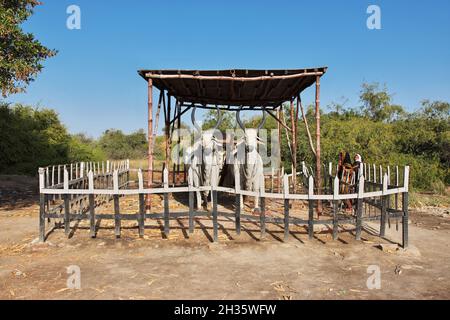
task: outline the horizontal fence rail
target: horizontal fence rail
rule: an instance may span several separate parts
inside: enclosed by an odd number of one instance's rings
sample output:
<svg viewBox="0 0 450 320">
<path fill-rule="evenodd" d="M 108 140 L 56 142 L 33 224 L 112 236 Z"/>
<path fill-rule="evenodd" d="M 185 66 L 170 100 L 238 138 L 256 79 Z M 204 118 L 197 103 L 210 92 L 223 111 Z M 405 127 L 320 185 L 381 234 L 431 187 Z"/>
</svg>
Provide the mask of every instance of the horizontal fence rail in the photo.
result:
<svg viewBox="0 0 450 320">
<path fill-rule="evenodd" d="M 402 219 L 402 244 L 405 249 L 408 245 L 408 201 L 409 167 L 404 166 L 400 180 L 399 167 L 395 167 L 393 180 L 388 166 L 384 174 L 381 166 L 361 164 L 358 171 L 358 177 L 354 177 L 348 193 L 341 193 L 342 182 L 337 178 L 337 169 L 330 163 L 323 177 L 325 182 L 323 190 L 316 190 L 312 170 L 303 163 L 301 172 L 296 174 L 301 176 L 306 193 L 291 193 L 292 174 L 285 174 L 283 169 L 263 174 L 266 183 L 258 190 L 244 190 L 240 188 L 240 175 L 238 170 L 234 171 L 235 188 L 218 186 L 218 181 L 212 181 L 210 186 L 193 186 L 193 168 L 188 169 L 187 184 L 176 186 L 169 186 L 169 172 L 166 167 L 162 172 L 162 185 L 151 188 L 145 188 L 143 169 L 130 169 L 128 160 L 123 161 L 92 164 L 81 163 L 73 165 L 53 166 L 39 169 L 40 195 L 40 240 L 45 241 L 45 219 L 63 219 L 66 233 L 70 233 L 70 221 L 75 220 L 90 220 L 91 228 L 91 236 L 95 236 L 95 219 L 115 219 L 115 235 L 120 238 L 121 220 L 134 220 L 138 222 L 139 235 L 143 236 L 145 219 L 163 219 L 166 236 L 170 231 L 169 218 L 189 217 L 189 232 L 194 231 L 194 217 L 207 215 L 194 209 L 195 192 L 211 191 L 212 206 L 213 236 L 214 241 L 218 241 L 218 221 L 217 198 L 218 192 L 233 194 L 236 198 L 236 208 L 234 214 L 220 212 L 221 216 L 235 216 L 236 233 L 240 234 L 241 218 L 260 221 L 261 236 L 264 237 L 266 223 L 276 222 L 284 224 L 284 239 L 288 240 L 290 224 L 303 224 L 307 226 L 309 238 L 313 237 L 315 224 L 333 225 L 333 238 L 337 239 L 338 225 L 344 223 L 354 224 L 356 228 L 355 236 L 358 241 L 361 237 L 362 222 L 379 220 L 381 224 L 380 229 L 380 236 L 384 238 L 386 221 L 390 225 L 391 219 Z M 169 212 L 169 193 L 189 193 L 189 212 Z M 242 196 L 260 197 L 260 217 L 241 214 L 243 210 L 240 205 Z M 119 196 L 139 195 L 139 208 L 136 214 L 120 214 Z M 265 217 L 265 199 L 279 199 L 284 201 L 283 218 Z M 154 194 L 163 195 L 164 209 L 162 213 L 147 213 L 145 207 L 145 197 Z M 290 201 L 300 200 L 308 202 L 308 219 L 290 217 Z M 329 202 L 332 208 L 332 219 L 327 220 L 314 219 L 314 209 L 318 201 Z M 339 204 L 346 201 L 355 202 L 354 215 L 340 219 L 338 214 Z M 95 208 L 113 199 L 114 214 L 95 214 Z M 130 172 L 137 173 L 137 188 L 131 188 L 130 179 Z M 50 209 L 49 202 L 62 199 L 62 203 Z M 219 167 L 212 165 L 212 178 Z M 380 211 L 379 216 L 370 213 L 376 209 Z M 279 185 L 275 189 L 275 178 Z M 401 210 L 398 202 L 401 197 Z M 77 213 L 72 209 L 78 208 Z"/>
</svg>

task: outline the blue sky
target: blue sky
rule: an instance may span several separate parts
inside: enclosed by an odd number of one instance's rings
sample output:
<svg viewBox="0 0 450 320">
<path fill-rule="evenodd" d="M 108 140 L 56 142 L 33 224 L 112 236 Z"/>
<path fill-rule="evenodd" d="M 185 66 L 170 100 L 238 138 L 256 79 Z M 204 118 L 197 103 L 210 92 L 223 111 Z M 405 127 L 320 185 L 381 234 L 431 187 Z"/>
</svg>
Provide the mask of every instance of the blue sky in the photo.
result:
<svg viewBox="0 0 450 320">
<path fill-rule="evenodd" d="M 349 99 L 348 106 L 359 105 L 358 95 L 362 81 L 385 83 L 394 95 L 394 101 L 410 110 L 418 109 L 423 99 L 450 101 L 450 0 L 420 1 L 395 0 L 297 1 L 186 1 L 168 1 L 44 0 L 44 5 L 38 7 L 31 19 L 24 24 L 24 29 L 35 34 L 37 38 L 47 46 L 59 50 L 59 54 L 45 62 L 45 69 L 29 87 L 27 93 L 11 96 L 6 100 L 55 108 L 71 133 L 84 132 L 95 137 L 108 128 L 117 128 L 129 132 L 146 127 L 147 93 L 146 82 L 136 74 L 138 69 L 171 69 L 296 68 L 329 66 L 328 73 L 323 77 L 321 98 L 323 108 L 334 101 L 341 102 L 343 96 Z M 76 3 L 81 9 L 81 30 L 66 29 L 66 7 Z M 370 30 L 366 27 L 367 7 L 371 4 L 380 5 L 382 30 Z M 314 91 L 311 87 L 303 96 L 304 103 L 312 103 Z"/>
</svg>

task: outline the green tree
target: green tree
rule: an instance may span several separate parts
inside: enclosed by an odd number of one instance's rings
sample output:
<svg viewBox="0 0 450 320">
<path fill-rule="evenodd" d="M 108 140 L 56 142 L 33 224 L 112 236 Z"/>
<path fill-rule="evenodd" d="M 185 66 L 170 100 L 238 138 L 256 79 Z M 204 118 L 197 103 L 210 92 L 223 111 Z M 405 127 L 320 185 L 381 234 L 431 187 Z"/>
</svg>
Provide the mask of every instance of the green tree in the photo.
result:
<svg viewBox="0 0 450 320">
<path fill-rule="evenodd" d="M 109 159 L 124 159 L 128 158 L 133 159 L 140 159 L 146 156 L 148 143 L 146 137 L 146 135 L 143 129 L 141 129 L 128 135 L 123 133 L 121 130 L 114 129 L 110 129 L 105 131 L 99 139 L 98 144 L 100 148 Z"/>
<path fill-rule="evenodd" d="M 51 164 L 66 163 L 68 159 L 68 146 L 71 138 L 64 125 L 62 125 L 56 112 L 50 109 L 39 109 L 28 106 L 19 105 L 11 106 L 3 103 L 0 107 L 0 172 L 10 174 L 18 173 L 25 174 L 36 174 L 38 166 L 43 166 Z"/>
<path fill-rule="evenodd" d="M 44 60 L 55 55 L 57 51 L 48 49 L 35 39 L 33 34 L 24 32 L 20 25 L 31 16 L 35 7 L 41 3 L 36 0 L 0 0 L 0 84 L 3 97 L 12 94 L 24 91 L 26 86 L 32 81 L 43 68 L 42 63 Z"/>
<path fill-rule="evenodd" d="M 222 121 L 217 130 L 226 131 L 227 129 L 231 129 L 235 128 L 236 124 L 235 116 L 235 112 L 225 111 L 221 110 Z M 202 129 L 205 130 L 214 128 L 217 122 L 218 118 L 217 110 L 208 110 L 205 115 L 203 120 Z"/>
<path fill-rule="evenodd" d="M 360 99 L 363 103 L 362 111 L 364 115 L 371 119 L 375 121 L 380 121 L 391 122 L 397 120 L 406 114 L 404 110 L 400 105 L 391 105 L 392 97 L 388 92 L 385 85 L 381 90 L 378 83 L 367 84 L 369 83 L 363 83 L 361 92 L 360 93 Z"/>
</svg>

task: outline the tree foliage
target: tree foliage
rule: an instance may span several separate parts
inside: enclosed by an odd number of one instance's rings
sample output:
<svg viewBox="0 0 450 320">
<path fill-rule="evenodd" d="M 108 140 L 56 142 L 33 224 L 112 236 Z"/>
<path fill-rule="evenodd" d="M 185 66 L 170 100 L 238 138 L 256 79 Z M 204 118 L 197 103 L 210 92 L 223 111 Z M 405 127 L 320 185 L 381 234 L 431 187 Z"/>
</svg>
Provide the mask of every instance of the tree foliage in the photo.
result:
<svg viewBox="0 0 450 320">
<path fill-rule="evenodd" d="M 68 146 L 71 138 L 66 129 L 61 123 L 56 112 L 50 109 L 39 109 L 21 105 L 17 105 L 12 107 L 4 103 L 0 107 L 0 173 L 35 173 L 38 166 L 42 166 L 54 163 L 66 163 L 69 151 Z"/>
<path fill-rule="evenodd" d="M 42 62 L 46 59 L 55 55 L 57 51 L 48 49 L 35 39 L 33 34 L 24 32 L 20 25 L 31 16 L 35 7 L 41 3 L 36 0 L 0 0 L 0 87 L 5 98 L 7 95 L 25 91 L 26 86 L 35 79 L 36 75 L 43 69 Z"/>
<path fill-rule="evenodd" d="M 148 144 L 146 135 L 143 129 L 141 129 L 128 135 L 123 133 L 122 130 L 110 129 L 105 131 L 98 141 L 98 144 L 100 148 L 109 159 L 124 159 L 128 158 L 135 159 L 139 159 L 145 157 L 147 153 L 147 148 Z"/>
</svg>

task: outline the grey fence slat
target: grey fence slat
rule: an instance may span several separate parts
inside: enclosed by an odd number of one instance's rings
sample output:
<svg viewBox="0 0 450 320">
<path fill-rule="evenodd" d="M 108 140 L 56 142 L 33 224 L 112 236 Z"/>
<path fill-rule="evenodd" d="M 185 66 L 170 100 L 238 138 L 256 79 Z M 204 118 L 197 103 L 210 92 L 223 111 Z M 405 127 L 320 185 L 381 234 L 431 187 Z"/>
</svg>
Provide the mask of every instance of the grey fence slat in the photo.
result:
<svg viewBox="0 0 450 320">
<path fill-rule="evenodd" d="M 266 231 L 266 226 L 265 224 L 266 220 L 265 211 L 266 213 L 265 203 L 265 199 L 266 198 L 262 197 L 260 199 L 260 207 L 261 205 L 260 212 L 260 238 L 263 239 L 264 239 Z"/>
<path fill-rule="evenodd" d="M 70 231 L 70 195 L 65 194 L 63 197 L 64 199 L 64 222 L 65 234 L 68 235 L 69 235 Z"/>
<path fill-rule="evenodd" d="M 407 248 L 409 243 L 408 236 L 409 238 L 409 229 L 408 231 L 409 225 L 408 227 L 409 220 L 408 201 L 409 196 L 407 192 L 404 192 L 402 196 L 402 206 L 403 210 L 402 225 L 402 244 L 403 248 Z"/>
<path fill-rule="evenodd" d="M 289 236 L 289 199 L 285 199 L 284 202 L 284 241 L 287 241 Z"/>
<path fill-rule="evenodd" d="M 95 220 L 95 203 L 94 194 L 90 194 L 89 197 L 89 203 L 90 221 L 90 235 L 93 239 L 96 235 Z"/>
<path fill-rule="evenodd" d="M 359 180 L 358 191 L 357 208 L 356 225 L 356 229 L 355 236 L 356 240 L 361 240 L 362 219 L 363 204 L 363 200 L 362 196 L 364 192 L 365 184 L 365 179 L 363 175 Z"/>
<path fill-rule="evenodd" d="M 218 241 L 218 220 L 217 201 L 217 191 L 215 190 L 213 190 L 211 195 L 212 201 L 212 208 L 213 228 L 213 241 L 216 242 Z"/>
<path fill-rule="evenodd" d="M 339 224 L 338 215 L 338 201 L 333 201 L 333 230 L 332 232 L 333 236 L 333 240 L 337 240 L 338 236 L 338 222 Z"/>
<path fill-rule="evenodd" d="M 40 196 L 40 203 L 39 222 L 39 240 L 40 242 L 44 242 L 45 240 L 45 197 L 46 195 L 41 193 Z"/>
<path fill-rule="evenodd" d="M 115 230 L 115 236 L 116 238 L 120 238 L 121 234 L 121 220 L 119 215 L 120 213 L 119 199 L 119 195 L 113 195 L 114 207 L 114 212 Z"/>
<path fill-rule="evenodd" d="M 308 233 L 309 239 L 312 239 L 314 235 L 314 208 L 313 201 L 309 200 L 308 203 L 309 212 L 308 217 Z"/>
<path fill-rule="evenodd" d="M 139 213 L 138 220 L 139 232 L 139 236 L 142 237 L 144 236 L 144 232 L 145 226 L 144 227 L 145 219 L 145 198 L 144 194 L 140 193 L 139 196 Z"/>
</svg>

